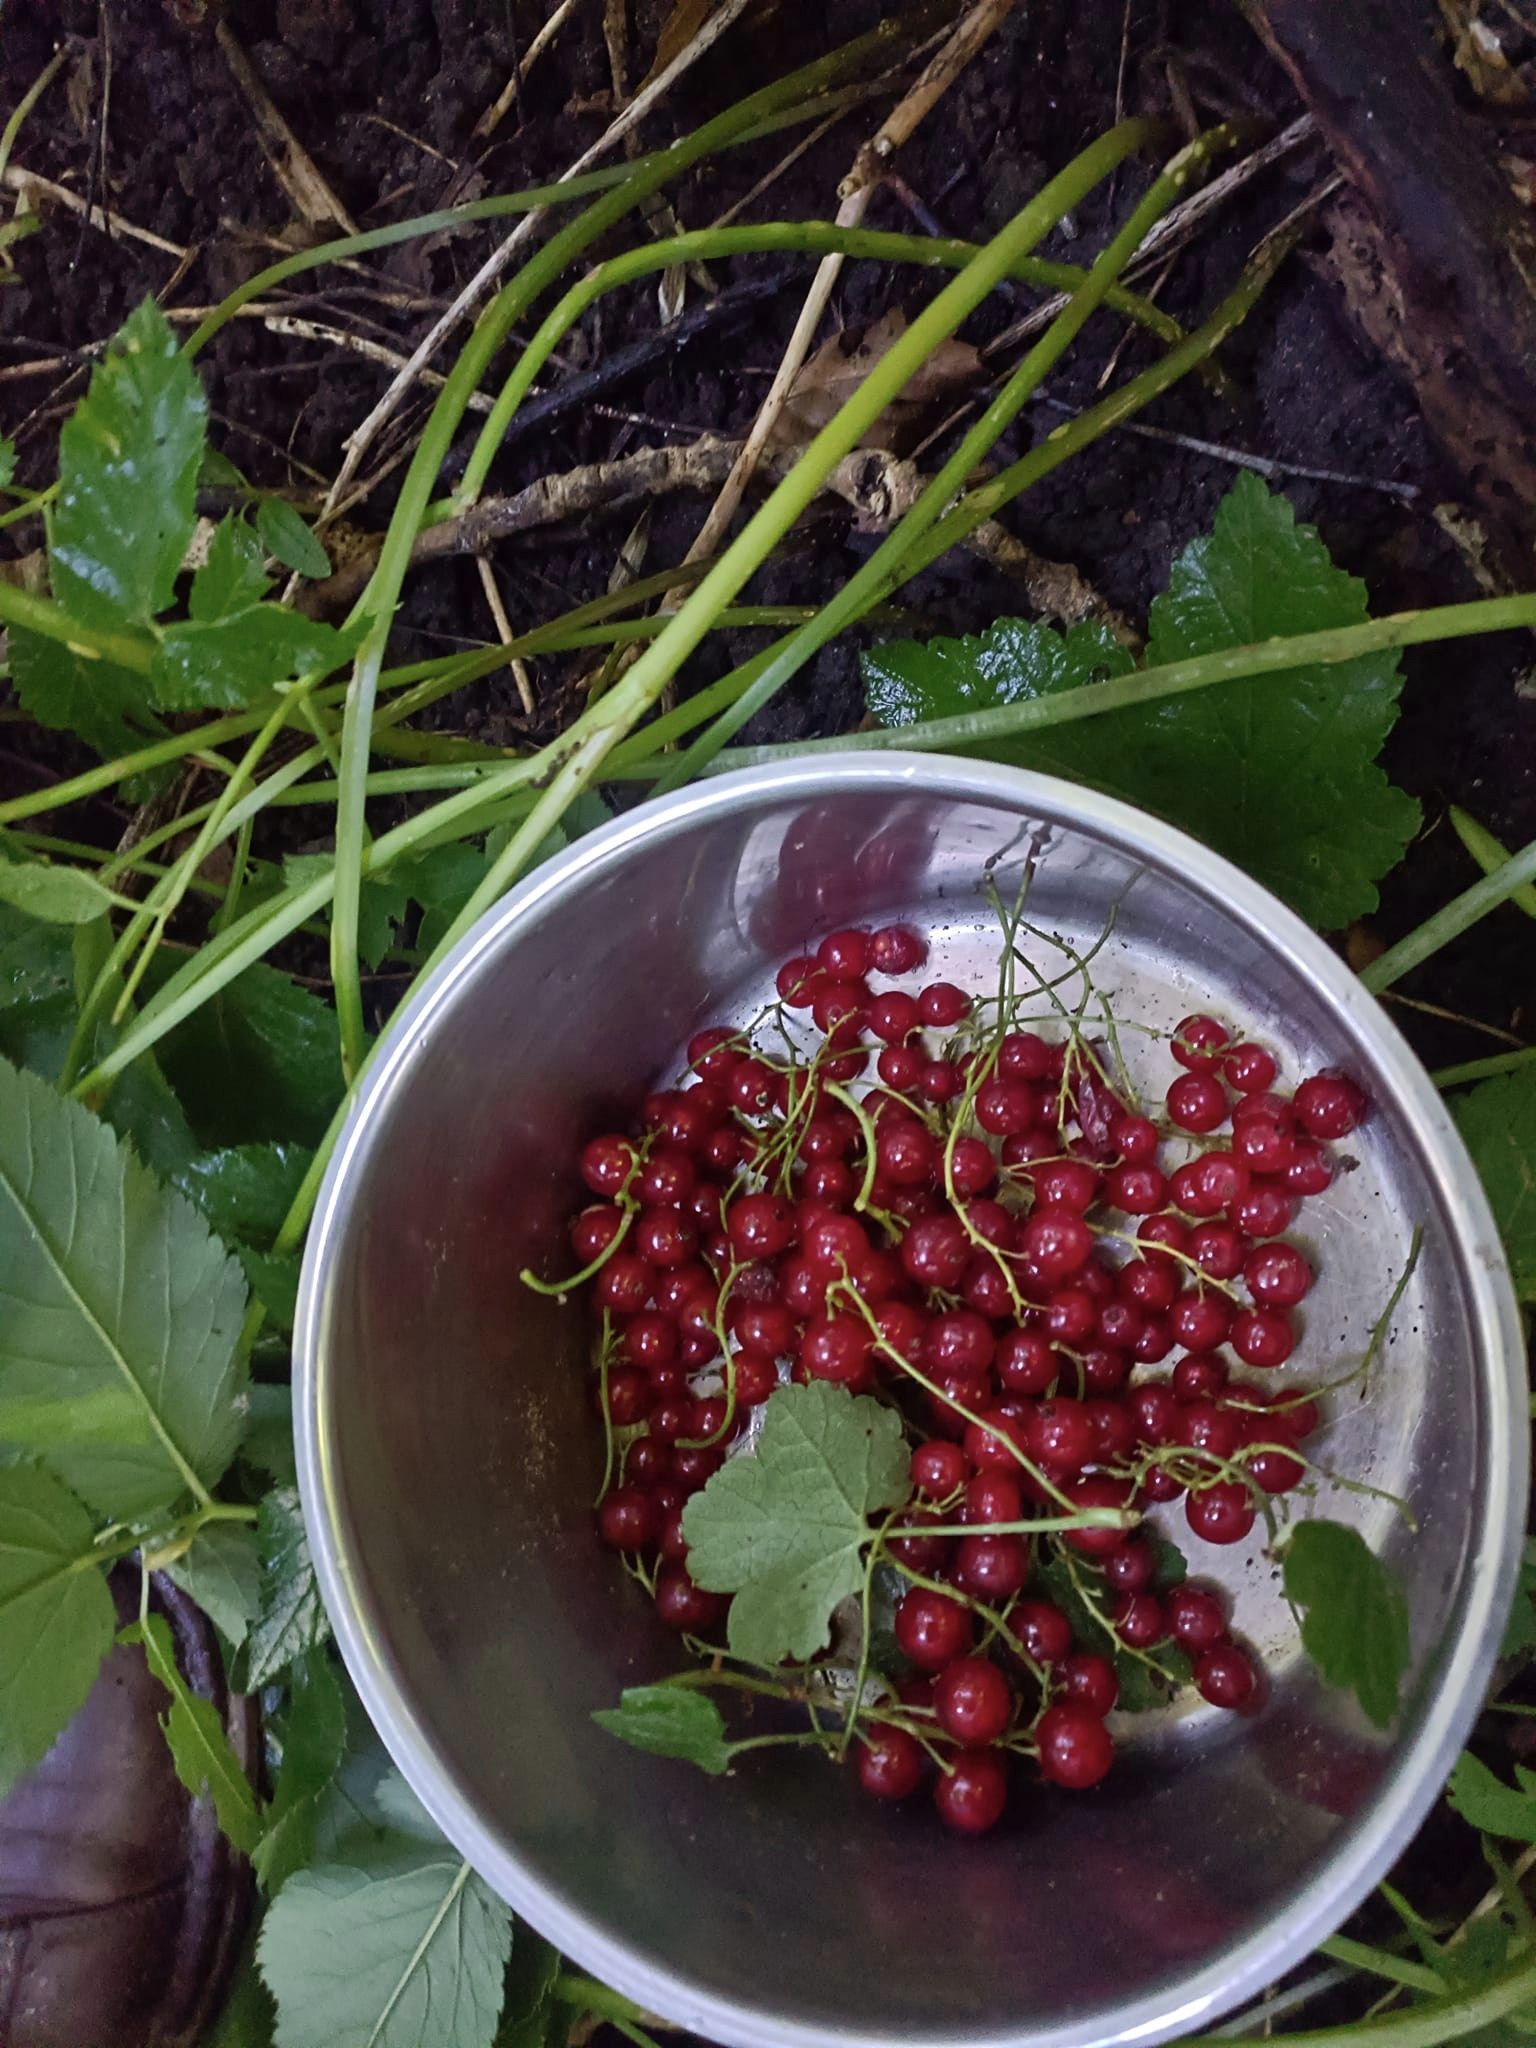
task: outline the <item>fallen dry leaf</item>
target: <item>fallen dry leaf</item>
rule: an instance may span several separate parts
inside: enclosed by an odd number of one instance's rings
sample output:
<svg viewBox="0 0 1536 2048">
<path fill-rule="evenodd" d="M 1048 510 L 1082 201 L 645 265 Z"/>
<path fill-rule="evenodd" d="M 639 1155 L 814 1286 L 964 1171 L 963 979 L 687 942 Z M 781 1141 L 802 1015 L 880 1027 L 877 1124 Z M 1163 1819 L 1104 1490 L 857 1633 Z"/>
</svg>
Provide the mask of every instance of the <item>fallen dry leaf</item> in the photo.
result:
<svg viewBox="0 0 1536 2048">
<path fill-rule="evenodd" d="M 779 447 L 803 445 L 825 426 L 907 329 L 906 317 L 895 308 L 864 329 L 844 330 L 830 337 L 805 364 L 794 381 L 772 438 Z M 911 377 L 900 396 L 880 414 L 858 446 L 891 451 L 927 404 L 978 379 L 984 367 L 977 349 L 952 337 L 939 345 Z"/>
<path fill-rule="evenodd" d="M 1510 64 L 1497 31 L 1480 17 L 1480 0 L 1440 0 L 1441 13 L 1451 34 L 1453 61 L 1479 96 L 1494 105 L 1511 106 L 1528 104 L 1530 95 L 1520 75 Z"/>
</svg>

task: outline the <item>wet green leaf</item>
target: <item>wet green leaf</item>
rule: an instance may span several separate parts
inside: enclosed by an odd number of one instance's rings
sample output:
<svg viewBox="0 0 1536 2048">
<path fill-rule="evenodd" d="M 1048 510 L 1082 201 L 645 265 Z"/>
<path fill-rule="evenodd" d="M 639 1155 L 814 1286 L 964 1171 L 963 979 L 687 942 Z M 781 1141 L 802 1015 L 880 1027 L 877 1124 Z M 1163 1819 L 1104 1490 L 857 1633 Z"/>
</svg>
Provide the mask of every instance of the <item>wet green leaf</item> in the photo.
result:
<svg viewBox="0 0 1536 2048">
<path fill-rule="evenodd" d="M 320 578 L 330 574 L 330 561 L 325 547 L 291 504 L 280 498 L 265 497 L 257 503 L 257 523 L 260 536 L 268 551 L 287 567 L 308 578 Z"/>
<path fill-rule="evenodd" d="M 192 620 L 206 624 L 241 612 L 258 602 L 270 586 L 264 567 L 263 551 L 255 532 L 244 519 L 230 514 L 215 528 L 204 564 L 193 577 L 188 607 Z"/>
<path fill-rule="evenodd" d="M 231 1749 L 225 1728 L 212 1702 L 193 1693 L 180 1672 L 169 1626 L 162 1616 L 151 1614 L 143 1624 L 135 1623 L 121 1635 L 124 1643 L 142 1643 L 151 1671 L 171 1697 L 171 1708 L 162 1723 L 178 1778 L 193 1797 L 211 1796 L 223 1832 L 244 1854 L 252 1851 L 261 1830 L 254 1793 L 244 1770 Z"/>
<path fill-rule="evenodd" d="M 324 1644 L 331 1633 L 313 1569 L 297 1491 L 290 1487 L 275 1487 L 262 1499 L 258 1529 L 262 1579 L 261 1608 L 248 1633 L 247 1689 L 256 1690 L 277 1678 L 290 1663 Z"/>
<path fill-rule="evenodd" d="M 84 924 L 106 914 L 113 907 L 113 895 L 86 870 L 43 861 L 0 859 L 0 901 L 41 921 L 66 925 Z"/>
<path fill-rule="evenodd" d="M 83 1505 L 55 1478 L 26 1464 L 0 1467 L 0 1794 L 42 1757 L 86 1697 L 115 1633 L 115 1610 L 103 1574 L 93 1561 L 93 1522 Z"/>
<path fill-rule="evenodd" d="M 1507 1785 L 1474 1755 L 1466 1751 L 1457 1761 L 1446 1792 L 1453 1808 L 1476 1829 L 1501 1838 L 1536 1843 L 1536 1772 L 1519 1765 L 1515 1766 L 1516 1786 Z"/>
<path fill-rule="evenodd" d="M 1525 1300 L 1536 1298 L 1536 1078 L 1527 1070 L 1490 1078 L 1454 1097 L 1453 1113 L 1492 1206 L 1518 1294 Z"/>
<path fill-rule="evenodd" d="M 149 676 L 156 704 L 164 711 L 243 708 L 268 692 L 276 685 L 312 670 L 326 672 L 344 662 L 353 644 L 348 636 L 281 606 L 261 603 L 213 619 L 173 624 L 164 630 Z"/>
<path fill-rule="evenodd" d="M 260 1564 L 255 1527 L 248 1523 L 217 1521 L 200 1528 L 187 1552 L 164 1568 L 168 1577 L 203 1609 L 232 1648 L 241 1646 L 260 1605 Z"/>
<path fill-rule="evenodd" d="M 689 1761 L 711 1775 L 720 1775 L 730 1766 L 731 1748 L 722 1716 L 712 1699 L 698 1689 L 664 1685 L 625 1688 L 618 1709 L 599 1710 L 591 1716 L 599 1726 L 637 1749 L 659 1756 Z"/>
<path fill-rule="evenodd" d="M 1304 1646 L 1329 1683 L 1354 1692 L 1367 1716 L 1378 1726 L 1387 1727 L 1397 1710 L 1400 1688 L 1410 1657 L 1407 1604 L 1395 1577 L 1354 1528 L 1320 1518 L 1296 1524 L 1287 1541 L 1282 1564 L 1286 1597 L 1302 1610 L 1301 1634 Z"/>
<path fill-rule="evenodd" d="M 202 1144 L 211 1149 L 267 1142 L 319 1143 L 344 1091 L 334 1013 L 325 1002 L 272 968 L 259 964 L 243 972 L 159 1043 L 160 1063 Z"/>
</svg>

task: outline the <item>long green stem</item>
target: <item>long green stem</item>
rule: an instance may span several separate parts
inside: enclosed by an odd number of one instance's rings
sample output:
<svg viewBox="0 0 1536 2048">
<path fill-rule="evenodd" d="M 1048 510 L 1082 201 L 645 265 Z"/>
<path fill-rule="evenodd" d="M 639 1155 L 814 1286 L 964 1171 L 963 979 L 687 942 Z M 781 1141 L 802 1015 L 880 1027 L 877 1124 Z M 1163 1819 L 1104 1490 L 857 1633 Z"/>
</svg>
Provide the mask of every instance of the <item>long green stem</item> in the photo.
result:
<svg viewBox="0 0 1536 2048">
<path fill-rule="evenodd" d="M 1386 990 L 1536 878 L 1536 840 L 1461 894 L 1369 965 L 1359 976 L 1364 985 L 1375 994 Z M 1536 624 L 1536 594 L 1515 598 L 1483 601 L 1483 608 L 1503 606 L 1524 607 L 1524 616 L 1509 619 L 1508 623 Z M 1473 611 L 1481 607 L 1471 605 L 1446 609 Z"/>
<path fill-rule="evenodd" d="M 1285 2048 L 1432 2048 L 1474 2033 L 1536 2001 L 1536 1957 L 1527 1949 L 1517 1961 L 1475 1992 L 1427 2000 L 1378 2017 L 1329 2028 L 1284 2033 Z"/>
<path fill-rule="evenodd" d="M 1500 1076 L 1536 1063 L 1536 1046 L 1528 1046 L 1507 1052 L 1435 1070 L 1430 1078 L 1442 1089 Z"/>
<path fill-rule="evenodd" d="M 961 269 L 980 252 L 974 243 L 841 227 L 821 222 L 779 222 L 687 233 L 629 251 L 595 268 L 551 309 L 509 375 L 483 425 L 453 503 L 460 510 L 478 501 L 492 462 L 517 410 L 552 351 L 592 304 L 605 293 L 659 269 L 696 260 L 715 260 L 757 253 L 792 251 L 812 255 L 838 254 L 875 261 Z M 1026 255 L 1016 259 L 1010 274 L 1019 281 L 1072 291 L 1081 290 L 1091 273 L 1078 267 L 1045 262 Z M 1112 305 L 1173 344 L 1184 338 L 1183 330 L 1149 301 L 1112 285 L 1104 295 Z"/>
<path fill-rule="evenodd" d="M 1362 654 L 1536 624 L 1536 592 L 1518 595 L 1390 615 L 1355 626 L 1265 641 L 1154 667 L 1054 696 L 945 718 L 785 746 L 740 749 L 728 757 L 731 767 L 796 756 L 873 749 L 941 751 L 984 747 L 1064 723 L 1147 704 L 1237 678 L 1350 660 Z M 1504 900 L 1491 881 L 1466 894 L 1489 890 L 1491 902 Z M 1388 985 L 1370 980 L 1381 961 L 1363 977 L 1372 987 Z M 1534 867 L 1515 877 L 1516 886 L 1536 871 Z M 1519 857 L 1536 862 L 1536 850 Z"/>
<path fill-rule="evenodd" d="M 873 33 L 755 93 L 648 161 L 546 242 L 484 309 L 435 402 L 401 488 L 375 571 L 355 613 L 370 620 L 354 663 L 343 724 L 336 824 L 337 882 L 332 923 L 331 965 L 344 1068 L 349 1078 L 356 1073 L 365 1042 L 358 949 L 358 936 L 369 746 L 379 673 L 414 540 L 425 516 L 433 486 L 473 392 L 516 321 L 586 247 L 668 181 L 724 146 L 759 117 L 800 101 L 850 65 L 855 53 L 874 47 L 894 31 Z"/>
<path fill-rule="evenodd" d="M 8 582 L 0 580 L 0 625 L 18 627 L 64 646 L 85 660 L 104 660 L 139 674 L 148 672 L 156 645 L 149 635 L 85 625 L 55 601 L 34 594 Z"/>
</svg>

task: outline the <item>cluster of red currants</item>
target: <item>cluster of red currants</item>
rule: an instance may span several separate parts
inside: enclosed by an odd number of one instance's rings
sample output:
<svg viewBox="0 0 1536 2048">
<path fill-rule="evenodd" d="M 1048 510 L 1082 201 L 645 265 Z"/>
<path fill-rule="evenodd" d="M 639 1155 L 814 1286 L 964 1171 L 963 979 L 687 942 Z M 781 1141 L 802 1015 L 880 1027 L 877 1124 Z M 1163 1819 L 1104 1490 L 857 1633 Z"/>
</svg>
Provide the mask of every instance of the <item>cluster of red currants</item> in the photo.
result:
<svg viewBox="0 0 1536 2048">
<path fill-rule="evenodd" d="M 1019 1002 L 974 999 L 947 980 L 876 990 L 871 979 L 912 977 L 927 955 L 914 930 L 840 930 L 778 972 L 779 1005 L 748 1032 L 711 1027 L 688 1042 L 688 1082 L 648 1097 L 633 1134 L 593 1137 L 579 1168 L 596 1201 L 576 1217 L 572 1239 L 605 1320 L 600 1399 L 623 1465 L 597 1512 L 602 1541 L 632 1557 L 664 1623 L 697 1638 L 719 1623 L 729 1602 L 689 1578 L 681 1512 L 782 1379 L 832 1381 L 895 1406 L 911 1445 L 912 1502 L 885 1536 L 881 1558 L 902 1576 L 893 1625 L 909 1671 L 883 1706 L 859 1710 L 856 1771 L 872 1795 L 901 1799 L 932 1775 L 940 1815 L 962 1831 L 990 1828 L 1007 1803 L 1009 1753 L 1031 1755 L 1048 1783 L 1083 1789 L 1110 1769 L 1118 1656 L 1189 1674 L 1205 1701 L 1236 1711 L 1254 1699 L 1259 1679 L 1213 1591 L 1191 1584 L 1159 1590 L 1159 1551 L 1136 1515 L 1181 1498 L 1188 1531 L 1212 1545 L 1242 1542 L 1267 1499 L 1296 1487 L 1319 1412 L 1306 1390 L 1264 1380 L 1290 1358 L 1312 1265 L 1283 1234 L 1335 1172 L 1329 1147 L 1366 1116 L 1366 1098 L 1345 1075 L 1321 1072 L 1283 1095 L 1274 1056 L 1204 1014 L 1184 1018 L 1167 1043 L 1179 1072 L 1148 1114 L 1111 1048 L 1071 1026 L 1055 1039 L 1021 1025 Z M 1086 1510 L 1120 1512 L 1036 1539 L 1009 1525 Z M 1078 1619 L 1045 1596 L 1043 1565 L 1070 1571 Z"/>
</svg>

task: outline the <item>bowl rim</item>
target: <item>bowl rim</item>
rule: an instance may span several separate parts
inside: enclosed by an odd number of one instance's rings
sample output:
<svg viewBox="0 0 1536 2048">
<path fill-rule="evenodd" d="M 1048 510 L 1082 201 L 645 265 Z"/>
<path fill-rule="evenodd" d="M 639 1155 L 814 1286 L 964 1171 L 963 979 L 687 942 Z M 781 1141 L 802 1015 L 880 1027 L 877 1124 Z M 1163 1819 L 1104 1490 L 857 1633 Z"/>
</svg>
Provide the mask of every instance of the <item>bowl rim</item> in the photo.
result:
<svg viewBox="0 0 1536 2048">
<path fill-rule="evenodd" d="M 543 863 L 483 915 L 397 1012 L 356 1092 L 317 1199 L 303 1263 L 293 1342 L 294 1425 L 299 1486 L 311 1556 L 344 1663 L 389 1754 L 444 1834 L 504 1902 L 584 1969 L 649 2010 L 732 2048 L 1098 2048 L 1163 2041 L 1233 2009 L 1302 1958 L 1343 1921 L 1406 1847 L 1437 1795 L 1479 1709 L 1512 1599 L 1525 1524 L 1528 1428 L 1524 1344 L 1516 1299 L 1490 1205 L 1446 1105 L 1392 1020 L 1333 949 L 1270 891 L 1196 839 L 1133 806 L 1062 779 L 1002 764 L 886 749 L 791 758 L 721 774 L 633 808 Z M 681 834 L 714 815 L 859 788 L 1027 806 L 1174 874 L 1217 902 L 1320 992 L 1350 1030 L 1370 1043 L 1378 1074 L 1409 1124 L 1452 1229 L 1452 1247 L 1467 1294 L 1487 1423 L 1479 1516 L 1465 1573 L 1466 1598 L 1450 1623 L 1436 1678 L 1373 1797 L 1279 1916 L 1220 1947 L 1193 1969 L 1113 2009 L 1054 2027 L 872 2033 L 811 2024 L 725 1997 L 595 1926 L 543 1882 L 484 1821 L 389 1666 L 347 1550 L 323 1344 L 328 1283 L 345 1219 L 345 1189 L 394 1093 L 439 1016 L 520 927 L 644 839 Z"/>
</svg>

